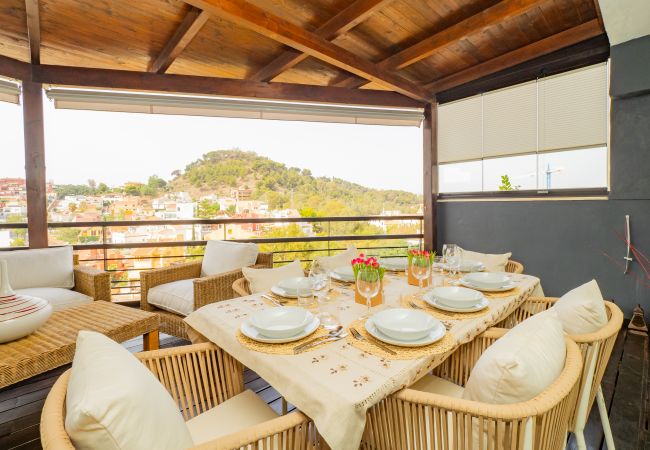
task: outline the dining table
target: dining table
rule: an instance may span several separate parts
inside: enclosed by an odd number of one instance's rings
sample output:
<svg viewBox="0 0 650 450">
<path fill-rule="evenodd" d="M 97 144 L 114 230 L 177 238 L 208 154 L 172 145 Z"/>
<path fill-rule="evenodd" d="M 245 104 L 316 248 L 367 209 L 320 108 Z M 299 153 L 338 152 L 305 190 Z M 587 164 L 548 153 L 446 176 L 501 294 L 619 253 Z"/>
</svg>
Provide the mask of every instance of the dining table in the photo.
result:
<svg viewBox="0 0 650 450">
<path fill-rule="evenodd" d="M 395 356 L 377 351 L 370 351 L 368 345 L 360 347 L 351 335 L 297 354 L 269 351 L 269 345 L 258 350 L 242 340 L 239 330 L 243 322 L 262 309 L 279 307 L 259 293 L 209 304 L 195 311 L 185 318 L 189 335 L 193 342 L 210 341 L 227 352 L 270 384 L 289 402 L 314 421 L 320 435 L 333 450 L 355 450 L 359 448 L 364 431 L 368 409 L 393 393 L 413 383 L 444 361 L 458 346 L 471 340 L 515 311 L 530 295 L 543 296 L 540 281 L 537 277 L 523 274 L 510 274 L 515 289 L 496 295 L 486 295 L 489 304 L 484 312 L 469 314 L 467 318 L 460 314 L 451 314 L 445 319 L 444 312 L 430 310 L 434 317 L 441 319 L 448 331 L 440 347 L 433 345 L 424 354 L 405 349 L 405 353 Z M 419 307 L 412 299 L 421 298 L 421 288 L 409 284 L 404 273 L 385 273 L 383 285 L 384 303 L 373 310 L 391 307 Z M 359 318 L 365 311 L 366 306 L 355 302 L 354 285 L 334 283 L 330 293 L 336 304 L 340 323 L 347 329 L 352 323 L 358 328 Z M 425 304 L 423 311 L 429 311 Z"/>
</svg>

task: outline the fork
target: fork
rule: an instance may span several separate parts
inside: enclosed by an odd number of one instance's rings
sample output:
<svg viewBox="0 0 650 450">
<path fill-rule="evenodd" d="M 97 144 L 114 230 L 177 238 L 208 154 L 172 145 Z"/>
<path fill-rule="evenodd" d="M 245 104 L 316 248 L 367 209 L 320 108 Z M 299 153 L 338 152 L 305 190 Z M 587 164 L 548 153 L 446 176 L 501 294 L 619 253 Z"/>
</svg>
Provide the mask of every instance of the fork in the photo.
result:
<svg viewBox="0 0 650 450">
<path fill-rule="evenodd" d="M 409 301 L 409 305 L 414 309 L 423 310 L 425 310 L 425 308 L 420 306 L 414 302 L 413 301 Z M 444 325 L 444 326 L 448 331 L 452 326 L 452 324 L 450 322 L 442 320 L 439 321 Z"/>
<path fill-rule="evenodd" d="M 397 353 L 391 349 L 380 343 L 374 340 L 370 340 L 366 338 L 353 327 L 350 327 L 349 330 L 352 335 L 356 340 L 369 342 L 373 344 L 382 350 L 388 353 L 393 355 L 397 355 Z"/>
<path fill-rule="evenodd" d="M 280 307 L 284 306 L 283 303 L 280 302 L 274 298 L 271 297 L 267 295 L 262 295 L 261 297 L 267 300 L 268 300 L 274 305 L 278 307 Z"/>
</svg>

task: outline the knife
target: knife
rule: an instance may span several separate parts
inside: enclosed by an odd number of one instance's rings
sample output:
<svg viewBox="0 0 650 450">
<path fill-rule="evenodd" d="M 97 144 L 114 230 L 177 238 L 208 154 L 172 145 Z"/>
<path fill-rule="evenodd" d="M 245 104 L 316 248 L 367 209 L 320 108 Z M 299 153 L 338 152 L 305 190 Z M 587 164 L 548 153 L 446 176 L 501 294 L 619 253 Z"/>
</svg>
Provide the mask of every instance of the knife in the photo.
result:
<svg viewBox="0 0 650 450">
<path fill-rule="evenodd" d="M 328 337 L 324 339 L 319 339 L 315 342 L 309 342 L 302 344 L 294 349 L 294 354 L 302 353 L 303 352 L 324 343 L 337 341 L 343 339 L 347 337 L 347 333 L 344 333 L 337 336 L 332 337 Z"/>
</svg>

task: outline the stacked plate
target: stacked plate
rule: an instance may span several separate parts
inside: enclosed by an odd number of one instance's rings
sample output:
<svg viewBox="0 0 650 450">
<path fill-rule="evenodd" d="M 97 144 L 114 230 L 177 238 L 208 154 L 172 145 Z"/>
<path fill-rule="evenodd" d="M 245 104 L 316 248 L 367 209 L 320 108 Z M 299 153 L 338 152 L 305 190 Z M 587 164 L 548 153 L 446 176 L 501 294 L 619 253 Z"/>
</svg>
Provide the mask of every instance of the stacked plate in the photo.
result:
<svg viewBox="0 0 650 450">
<path fill-rule="evenodd" d="M 334 269 L 331 273 L 332 279 L 343 282 L 347 283 L 351 283 L 355 281 L 354 272 L 352 266 L 343 266 Z"/>
<path fill-rule="evenodd" d="M 381 264 L 386 270 L 396 272 L 405 271 L 408 266 L 408 259 L 404 257 L 398 258 L 387 258 L 381 260 Z"/>
<path fill-rule="evenodd" d="M 309 292 L 313 291 L 314 286 L 313 285 L 314 280 L 307 277 L 292 277 L 283 280 L 271 288 L 271 292 L 282 297 L 293 298 L 297 298 L 299 291 L 303 290 Z"/>
<path fill-rule="evenodd" d="M 400 308 L 383 310 L 366 320 L 365 327 L 369 334 L 379 340 L 389 344 L 407 347 L 414 347 L 428 345 L 437 341 L 444 337 L 446 330 L 442 323 L 425 312 L 416 310 Z"/>
<path fill-rule="evenodd" d="M 487 307 L 489 303 L 479 291 L 462 287 L 438 287 L 427 292 L 423 297 L 428 304 L 442 310 L 452 312 L 472 312 L 479 311 Z"/>
<path fill-rule="evenodd" d="M 310 312 L 303 308 L 286 306 L 281 308 L 272 308 L 259 311 L 253 315 L 250 319 L 243 322 L 240 328 L 241 332 L 246 336 L 254 340 L 267 343 L 283 343 L 295 341 L 303 338 L 314 332 L 320 324 L 319 319 Z"/>
<path fill-rule="evenodd" d="M 510 277 L 510 276 L 505 273 L 491 272 L 490 273 L 484 272 L 473 272 L 465 275 L 460 281 L 461 284 L 469 288 L 487 292 L 498 292 L 507 291 L 513 289 L 515 286 Z"/>
<path fill-rule="evenodd" d="M 485 267 L 483 263 L 479 261 L 476 261 L 463 259 L 460 264 L 459 269 L 460 272 L 480 272 L 485 270 Z M 444 267 L 446 271 L 450 268 L 447 264 Z"/>
</svg>

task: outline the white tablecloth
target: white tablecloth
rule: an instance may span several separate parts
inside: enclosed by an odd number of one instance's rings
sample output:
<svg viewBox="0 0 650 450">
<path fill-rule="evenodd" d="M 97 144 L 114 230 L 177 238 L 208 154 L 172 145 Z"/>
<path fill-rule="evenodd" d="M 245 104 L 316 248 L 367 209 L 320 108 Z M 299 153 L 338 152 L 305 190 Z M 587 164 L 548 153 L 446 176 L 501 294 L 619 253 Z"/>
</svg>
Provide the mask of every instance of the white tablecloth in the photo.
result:
<svg viewBox="0 0 650 450">
<path fill-rule="evenodd" d="M 313 419 L 320 433 L 334 450 L 358 450 L 364 428 L 367 410 L 386 396 L 415 381 L 444 360 L 441 355 L 410 360 L 391 360 L 378 357 L 362 351 L 342 340 L 298 355 L 276 355 L 249 350 L 238 341 L 236 333 L 242 321 L 258 310 L 270 307 L 258 294 L 203 306 L 185 319 L 189 326 L 243 363 L 272 385 L 286 400 Z M 513 275 L 519 289 L 517 293 L 508 297 L 490 299 L 489 314 L 472 319 L 454 321 L 451 331 L 459 344 L 467 342 L 512 312 L 530 295 L 542 295 L 539 279 L 524 275 Z M 337 288 L 340 292 L 340 318 L 343 325 L 348 325 L 359 317 L 364 307 L 354 302 L 352 290 Z M 384 288 L 387 301 L 397 306 L 400 294 L 412 294 L 418 289 L 407 284 L 405 277 L 391 275 Z"/>
</svg>

